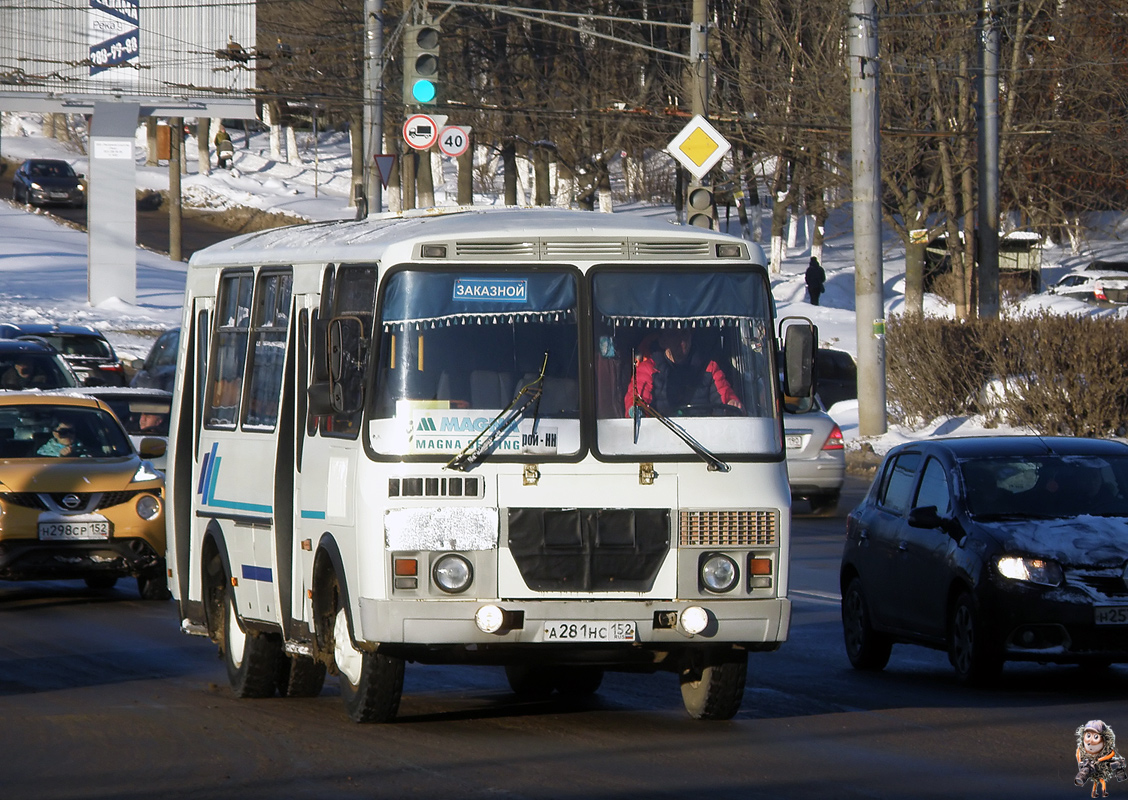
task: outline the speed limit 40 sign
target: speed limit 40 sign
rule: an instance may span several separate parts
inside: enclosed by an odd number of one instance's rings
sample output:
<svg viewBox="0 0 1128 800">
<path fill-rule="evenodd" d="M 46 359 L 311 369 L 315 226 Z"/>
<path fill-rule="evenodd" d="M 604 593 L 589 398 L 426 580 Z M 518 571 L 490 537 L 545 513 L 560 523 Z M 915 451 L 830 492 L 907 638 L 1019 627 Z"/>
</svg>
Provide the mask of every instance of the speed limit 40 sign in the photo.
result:
<svg viewBox="0 0 1128 800">
<path fill-rule="evenodd" d="M 459 157 L 469 149 L 471 128 L 467 126 L 446 126 L 440 131 L 438 144 L 440 151 L 444 154 L 451 157 Z"/>
</svg>

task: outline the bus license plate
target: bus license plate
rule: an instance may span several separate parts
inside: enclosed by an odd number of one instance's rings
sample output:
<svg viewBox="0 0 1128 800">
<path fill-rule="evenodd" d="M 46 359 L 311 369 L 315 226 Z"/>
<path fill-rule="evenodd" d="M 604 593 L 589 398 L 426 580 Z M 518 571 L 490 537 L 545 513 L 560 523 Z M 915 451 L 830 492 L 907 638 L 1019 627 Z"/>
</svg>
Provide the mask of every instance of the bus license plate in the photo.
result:
<svg viewBox="0 0 1128 800">
<path fill-rule="evenodd" d="M 43 522 L 38 524 L 38 539 L 46 541 L 99 540 L 108 539 L 110 532 L 110 523 L 106 521 L 96 521 L 92 522 L 73 523 L 61 522 Z"/>
<path fill-rule="evenodd" d="M 786 449 L 793 450 L 802 449 L 803 443 L 802 445 L 803 439 L 802 435 L 785 435 Z"/>
<path fill-rule="evenodd" d="M 543 641 L 570 642 L 633 642 L 637 639 L 635 623 L 631 621 L 545 621 L 543 628 Z"/>
<path fill-rule="evenodd" d="M 1096 625 L 1128 625 L 1128 605 L 1123 605 L 1119 606 L 1094 606 L 1095 618 Z"/>
</svg>

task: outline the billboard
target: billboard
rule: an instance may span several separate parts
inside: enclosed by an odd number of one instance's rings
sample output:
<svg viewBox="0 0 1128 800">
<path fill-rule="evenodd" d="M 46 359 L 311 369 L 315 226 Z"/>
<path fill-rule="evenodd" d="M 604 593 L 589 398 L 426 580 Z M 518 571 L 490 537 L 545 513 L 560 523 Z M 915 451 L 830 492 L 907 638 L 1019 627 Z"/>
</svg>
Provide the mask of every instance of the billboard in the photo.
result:
<svg viewBox="0 0 1128 800">
<path fill-rule="evenodd" d="M 118 95 L 151 98 L 199 98 L 221 96 L 233 99 L 246 98 L 254 91 L 255 3 L 239 1 L 166 3 L 162 0 L 71 0 L 55 5 L 36 0 L 5 0 L 0 18 L 0 94 L 28 92 L 40 95 Z"/>
</svg>

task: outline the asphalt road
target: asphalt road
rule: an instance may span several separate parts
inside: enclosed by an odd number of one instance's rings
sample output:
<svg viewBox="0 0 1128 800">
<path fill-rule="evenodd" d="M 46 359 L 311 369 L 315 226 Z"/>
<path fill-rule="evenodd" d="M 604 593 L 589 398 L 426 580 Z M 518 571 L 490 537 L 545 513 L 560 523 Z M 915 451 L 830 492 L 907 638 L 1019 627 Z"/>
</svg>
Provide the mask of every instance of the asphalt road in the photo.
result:
<svg viewBox="0 0 1128 800">
<path fill-rule="evenodd" d="M 943 654 L 899 645 L 885 673 L 853 672 L 842 649 L 835 576 L 844 514 L 835 519 L 797 518 L 792 566 L 794 611 L 791 639 L 777 653 L 753 654 L 743 709 L 732 722 L 701 723 L 685 716 L 674 676 L 609 675 L 598 695 L 585 703 L 517 702 L 499 668 L 408 666 L 400 717 L 391 725 L 358 726 L 346 718 L 332 677 L 319 698 L 237 701 L 230 693 L 223 664 L 211 642 L 179 633 L 175 603 L 142 603 L 130 581 L 109 592 L 92 593 L 79 583 L 0 583 L 0 794 L 5 798 L 339 798 L 608 798 L 890 798 L 894 797 L 1053 798 L 1086 796 L 1073 785 L 1073 729 L 1095 716 L 1128 732 L 1128 669 L 1119 666 L 1098 677 L 1075 668 L 1007 665 L 1004 686 L 986 691 L 958 687 Z M 865 485 L 852 477 L 847 496 L 856 498 Z"/>
</svg>

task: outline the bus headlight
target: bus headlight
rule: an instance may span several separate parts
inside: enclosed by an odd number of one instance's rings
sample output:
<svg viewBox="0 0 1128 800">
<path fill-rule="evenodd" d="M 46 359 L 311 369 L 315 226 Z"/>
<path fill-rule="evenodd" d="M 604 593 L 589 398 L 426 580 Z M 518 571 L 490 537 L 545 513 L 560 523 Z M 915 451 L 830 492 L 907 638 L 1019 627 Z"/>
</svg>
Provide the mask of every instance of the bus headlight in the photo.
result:
<svg viewBox="0 0 1128 800">
<path fill-rule="evenodd" d="M 154 519 L 161 512 L 161 503 L 155 496 L 145 494 L 139 497 L 135 506 L 137 514 L 146 521 Z"/>
<path fill-rule="evenodd" d="M 470 562 L 462 556 L 455 554 L 446 554 L 436 559 L 432 566 L 432 580 L 444 592 L 454 594 L 463 592 L 470 586 L 473 576 L 473 572 Z"/>
<path fill-rule="evenodd" d="M 701 583 L 709 592 L 722 593 L 730 591 L 737 585 L 739 576 L 738 568 L 734 560 L 722 554 L 703 555 L 700 565 L 700 577 Z"/>
</svg>

